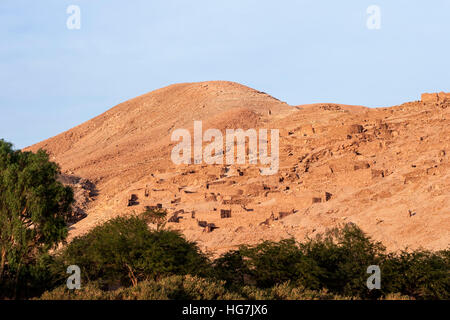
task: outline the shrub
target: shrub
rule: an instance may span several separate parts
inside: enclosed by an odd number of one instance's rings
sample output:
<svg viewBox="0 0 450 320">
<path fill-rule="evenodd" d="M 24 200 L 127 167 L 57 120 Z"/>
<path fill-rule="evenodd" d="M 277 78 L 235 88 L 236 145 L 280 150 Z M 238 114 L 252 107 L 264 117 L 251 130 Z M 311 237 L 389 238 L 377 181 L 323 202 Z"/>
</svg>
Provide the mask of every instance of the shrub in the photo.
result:
<svg viewBox="0 0 450 320">
<path fill-rule="evenodd" d="M 149 299 L 192 300 L 209 300 L 242 299 L 238 294 L 230 292 L 224 287 L 224 281 L 215 281 L 195 276 L 185 275 L 187 276 L 172 276 L 161 279 L 157 281 L 148 281 L 140 283 L 137 287 L 120 290 L 116 293 L 115 292 L 117 298 L 126 300 L 133 299 Z"/>
<path fill-rule="evenodd" d="M 215 261 L 215 266 L 216 276 L 220 279 L 227 280 L 230 286 L 241 286 L 245 284 L 255 285 L 261 288 L 267 288 L 291 280 L 296 281 L 300 281 L 310 287 L 317 287 L 317 274 L 321 272 L 314 261 L 305 256 L 294 239 L 288 239 L 277 242 L 266 241 L 255 246 L 241 246 L 238 251 L 231 252 L 224 255 Z"/>
<path fill-rule="evenodd" d="M 156 225 L 156 227 L 158 230 L 162 229 L 165 225 L 165 224 L 167 213 L 165 210 L 161 209 L 146 209 L 141 215 L 141 216 L 147 223 Z"/>
<path fill-rule="evenodd" d="M 434 252 L 419 250 L 412 252 L 403 251 L 399 254 L 390 254 L 382 266 L 382 272 L 383 278 L 382 289 L 385 293 L 392 292 L 398 292 L 419 299 L 441 299 L 450 300 L 450 250 Z"/>
<path fill-rule="evenodd" d="M 177 232 L 165 230 L 149 230 L 146 220 L 146 216 L 133 216 L 129 217 L 117 217 L 93 229 L 87 234 L 74 239 L 61 254 L 57 259 L 61 270 L 61 279 L 67 276 L 63 273 L 68 265 L 78 265 L 81 269 L 81 274 L 84 281 L 97 281 L 110 287 L 120 285 L 137 285 L 138 281 L 149 279 L 154 279 L 161 276 L 172 274 L 190 274 L 194 275 L 206 273 L 208 269 L 208 260 L 200 251 L 195 243 L 187 241 Z"/>
<path fill-rule="evenodd" d="M 248 278 L 250 274 L 250 270 L 244 260 L 244 256 L 240 250 L 234 250 L 227 252 L 218 258 L 214 260 L 213 265 L 213 274 L 216 279 L 224 280 L 228 288 L 238 289 L 243 286 L 248 282 Z"/>
<path fill-rule="evenodd" d="M 357 226 L 349 225 L 331 230 L 301 244 L 292 239 L 276 242 L 266 241 L 253 246 L 241 246 L 238 250 L 230 251 L 213 261 L 211 265 L 194 243 L 187 241 L 178 233 L 161 229 L 151 230 L 147 226 L 149 215 L 158 218 L 161 214 L 154 215 L 149 211 L 145 215 L 115 218 L 96 228 L 84 236 L 74 239 L 56 258 L 50 269 L 36 268 L 35 271 L 46 270 L 41 275 L 43 288 L 49 286 L 43 282 L 51 279 L 56 269 L 61 281 L 66 279 L 65 268 L 72 263 L 81 267 L 83 280 L 81 290 L 70 291 L 63 286 L 47 292 L 40 298 L 45 299 L 195 299 L 303 300 L 318 299 L 449 299 L 449 250 L 437 252 L 419 251 L 386 254 L 383 246 L 367 237 Z M 371 265 L 379 265 L 381 269 L 381 290 L 368 290 L 366 283 L 368 276 L 367 267 Z M 48 265 L 51 257 L 43 259 L 42 266 Z"/>
<path fill-rule="evenodd" d="M 313 290 L 319 290 L 326 289 L 333 293 L 349 296 L 375 297 L 376 291 L 369 292 L 366 285 L 366 281 L 369 276 L 366 272 L 368 266 L 381 263 L 383 256 L 384 248 L 381 244 L 372 242 L 357 226 L 348 225 L 340 229 L 333 229 L 315 239 L 311 239 L 301 245 L 293 239 L 289 239 L 278 242 L 266 241 L 255 246 L 242 246 L 236 251 L 225 254 L 215 261 L 214 266 L 215 273 L 217 278 L 226 280 L 229 287 L 236 287 L 246 285 L 255 285 L 260 288 L 268 288 L 289 281 Z"/>
<path fill-rule="evenodd" d="M 341 228 L 333 228 L 323 235 L 319 235 L 314 239 L 310 239 L 300 246 L 303 253 L 309 258 L 313 260 L 321 271 L 316 273 L 317 279 L 320 284 L 320 289 L 325 288 L 335 293 L 350 296 L 359 296 L 363 298 L 375 298 L 380 296 L 380 292 L 376 290 L 369 291 L 366 285 L 367 277 L 368 279 L 367 268 L 371 265 L 379 265 L 383 262 L 385 249 L 380 242 L 374 242 L 360 229 L 355 225 L 346 225 Z"/>
<path fill-rule="evenodd" d="M 49 292 L 45 292 L 39 299 L 44 300 L 147 300 L 225 300 L 223 299 L 231 300 L 242 299 L 241 295 L 227 291 L 223 281 L 214 281 L 194 276 L 187 275 L 185 276 L 175 275 L 161 278 L 157 280 L 145 280 L 132 287 L 123 288 L 113 291 L 103 291 L 98 284 L 90 283 L 78 290 L 69 290 L 63 286 L 57 288 Z"/>
<path fill-rule="evenodd" d="M 392 298 L 404 299 L 405 296 L 417 299 L 449 299 L 450 285 L 450 250 L 437 252 L 419 251 L 387 254 L 381 243 L 373 241 L 354 225 L 347 225 L 340 228 L 335 228 L 313 239 L 309 239 L 303 243 L 298 243 L 291 239 L 274 242 L 267 241 L 254 246 L 242 246 L 237 250 L 226 253 L 214 261 L 215 278 L 225 280 L 227 287 L 239 292 L 248 299 L 331 299 L 349 297 L 361 299 Z M 381 290 L 368 290 L 366 283 L 368 278 L 367 269 L 371 265 L 379 265 L 381 270 Z"/>
<path fill-rule="evenodd" d="M 66 286 L 62 285 L 50 291 L 44 292 L 39 298 L 35 298 L 35 300 L 107 300 L 108 296 L 108 292 L 102 291 L 99 287 L 97 283 L 89 283 L 82 286 L 82 288 L 78 290 L 68 290 Z"/>
<path fill-rule="evenodd" d="M 252 286 L 246 286 L 241 289 L 241 293 L 245 299 L 254 300 L 346 300 L 351 298 L 345 297 L 333 294 L 329 292 L 325 289 L 321 290 L 313 290 L 307 289 L 300 285 L 295 285 L 289 281 L 283 283 L 277 284 L 270 288 L 262 289 Z"/>
</svg>

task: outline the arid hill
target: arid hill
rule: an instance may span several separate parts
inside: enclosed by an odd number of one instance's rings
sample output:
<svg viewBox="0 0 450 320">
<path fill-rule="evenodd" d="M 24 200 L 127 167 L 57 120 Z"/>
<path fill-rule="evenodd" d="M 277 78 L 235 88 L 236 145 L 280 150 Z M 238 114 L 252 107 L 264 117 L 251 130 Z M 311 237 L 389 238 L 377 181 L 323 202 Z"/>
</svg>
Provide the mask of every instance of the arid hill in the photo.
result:
<svg viewBox="0 0 450 320">
<path fill-rule="evenodd" d="M 178 84 L 157 90 L 120 104 L 97 117 L 59 135 L 32 146 L 28 150 L 46 149 L 62 169 L 64 182 L 76 186 L 80 220 L 71 226 L 71 237 L 81 234 L 101 222 L 119 214 L 139 213 L 149 206 L 161 205 L 169 214 L 168 226 L 182 231 L 188 239 L 197 241 L 204 250 L 220 253 L 242 244 L 253 244 L 264 239 L 275 240 L 291 237 L 301 240 L 338 225 L 354 222 L 375 239 L 381 241 L 391 250 L 409 248 L 444 249 L 450 242 L 450 97 L 444 93 L 424 95 L 422 100 L 387 108 L 369 108 L 328 103 L 308 105 L 291 106 L 266 94 L 233 82 L 214 81 L 210 82 Z M 259 165 L 209 165 L 205 164 L 175 165 L 171 160 L 171 149 L 178 143 L 170 141 L 171 133 L 178 128 L 192 129 L 194 120 L 203 120 L 203 129 L 216 128 L 223 132 L 227 129 L 267 128 L 280 130 L 280 168 L 277 174 L 266 176 L 260 174 Z"/>
</svg>

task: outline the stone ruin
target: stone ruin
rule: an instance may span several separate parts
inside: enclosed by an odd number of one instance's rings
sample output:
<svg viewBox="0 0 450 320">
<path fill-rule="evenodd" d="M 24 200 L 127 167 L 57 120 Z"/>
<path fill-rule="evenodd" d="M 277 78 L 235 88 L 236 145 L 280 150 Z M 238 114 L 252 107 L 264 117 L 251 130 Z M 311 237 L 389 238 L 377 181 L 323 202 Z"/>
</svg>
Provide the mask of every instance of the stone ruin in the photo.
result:
<svg viewBox="0 0 450 320">
<path fill-rule="evenodd" d="M 143 208 L 147 211 L 162 209 L 162 205 L 163 204 L 159 203 L 155 206 L 146 206 Z"/>
<path fill-rule="evenodd" d="M 209 223 L 206 221 L 197 221 L 198 225 L 203 228 L 203 232 L 205 232 L 209 233 L 213 231 L 218 228 L 214 223 Z"/>
<path fill-rule="evenodd" d="M 207 221 L 198 221 L 198 225 L 201 227 L 203 227 L 203 228 L 207 226 L 208 222 L 207 224 Z"/>
<path fill-rule="evenodd" d="M 178 216 L 178 214 L 176 213 L 172 215 L 168 220 L 168 222 L 175 223 L 179 223 L 179 220 L 183 217 Z"/>
<path fill-rule="evenodd" d="M 334 195 L 329 192 L 324 192 L 323 196 L 321 197 L 312 197 L 311 202 L 311 204 L 326 202 L 331 200 L 333 196 Z"/>
<path fill-rule="evenodd" d="M 277 218 L 282 219 L 288 216 L 293 214 L 295 212 L 291 211 L 287 211 L 289 212 L 279 212 L 279 217 Z"/>
<path fill-rule="evenodd" d="M 421 96 L 421 100 L 422 102 L 431 103 L 436 103 L 443 102 L 447 100 L 450 101 L 450 93 L 440 92 L 438 93 L 423 93 Z"/>
<path fill-rule="evenodd" d="M 221 209 L 220 214 L 220 215 L 222 219 L 227 218 L 231 218 L 231 210 Z"/>
<path fill-rule="evenodd" d="M 204 231 L 205 232 L 209 233 L 213 231 L 215 230 L 213 229 L 219 228 L 213 223 L 208 223 L 205 228 Z"/>
<path fill-rule="evenodd" d="M 136 194 L 132 194 L 128 197 L 127 201 L 127 205 L 128 207 L 137 205 L 139 204 L 138 200 L 138 196 Z"/>
</svg>

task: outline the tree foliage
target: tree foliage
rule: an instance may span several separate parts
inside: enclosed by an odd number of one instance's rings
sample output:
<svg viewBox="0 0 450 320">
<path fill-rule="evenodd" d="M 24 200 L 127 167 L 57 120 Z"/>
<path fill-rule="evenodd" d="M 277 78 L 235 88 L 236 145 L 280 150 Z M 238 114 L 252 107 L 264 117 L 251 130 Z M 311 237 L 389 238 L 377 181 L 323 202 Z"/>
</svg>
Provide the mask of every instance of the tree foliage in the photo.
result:
<svg viewBox="0 0 450 320">
<path fill-rule="evenodd" d="M 401 292 L 406 295 L 419 299 L 435 299 L 450 300 L 450 250 L 445 250 L 434 252 L 424 250 L 408 251 L 405 250 L 397 254 L 391 254 L 387 256 L 382 266 L 383 283 L 382 290 L 384 294 L 392 292 Z"/>
<path fill-rule="evenodd" d="M 61 271 L 69 265 L 77 265 L 81 268 L 83 281 L 99 281 L 103 286 L 126 285 L 137 285 L 138 281 L 156 278 L 163 275 L 174 274 L 200 274 L 207 271 L 207 259 L 200 251 L 195 243 L 187 241 L 177 232 L 166 230 L 150 230 L 147 224 L 149 212 L 144 215 L 115 218 L 93 229 L 88 233 L 73 240 L 61 254 L 58 260 L 62 266 Z"/>
<path fill-rule="evenodd" d="M 47 153 L 41 149 L 36 153 L 29 152 L 15 151 L 10 143 L 0 140 L 0 285 L 10 290 L 4 290 L 4 294 L 8 295 L 17 293 L 18 287 L 22 281 L 27 282 L 26 274 L 35 269 L 38 258 L 56 246 L 67 237 L 65 218 L 70 211 L 73 200 L 73 191 L 68 187 L 64 187 L 57 179 L 59 172 L 58 165 L 50 161 Z"/>
</svg>

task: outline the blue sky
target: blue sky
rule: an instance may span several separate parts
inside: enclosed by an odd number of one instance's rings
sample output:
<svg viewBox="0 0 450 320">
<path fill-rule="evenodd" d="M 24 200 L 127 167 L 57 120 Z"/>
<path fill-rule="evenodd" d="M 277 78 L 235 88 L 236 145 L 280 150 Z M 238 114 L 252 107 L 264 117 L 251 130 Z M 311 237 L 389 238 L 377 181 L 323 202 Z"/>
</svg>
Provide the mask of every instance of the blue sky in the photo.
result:
<svg viewBox="0 0 450 320">
<path fill-rule="evenodd" d="M 85 121 L 130 98 L 173 83 L 213 80 L 235 81 L 266 92 L 292 105 L 319 102 L 330 102 L 365 105 L 371 107 L 388 106 L 419 99 L 421 92 L 450 91 L 450 0 L 416 1 L 313 0 L 307 1 L 219 0 L 165 1 L 135 0 L 131 1 L 101 0 L 0 0 L 0 136 L 21 148 L 57 134 Z M 368 15 L 365 11 L 369 5 L 378 5 L 381 10 L 381 30 L 369 30 L 366 26 Z M 81 30 L 69 30 L 66 26 L 68 5 L 78 5 L 81 10 Z"/>
</svg>

